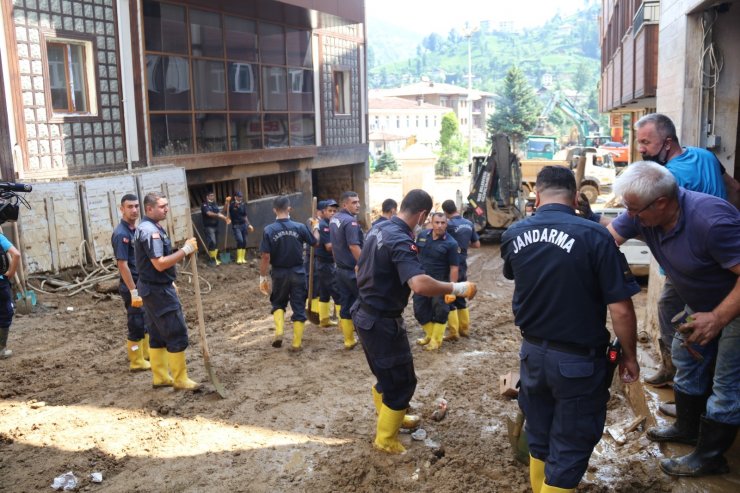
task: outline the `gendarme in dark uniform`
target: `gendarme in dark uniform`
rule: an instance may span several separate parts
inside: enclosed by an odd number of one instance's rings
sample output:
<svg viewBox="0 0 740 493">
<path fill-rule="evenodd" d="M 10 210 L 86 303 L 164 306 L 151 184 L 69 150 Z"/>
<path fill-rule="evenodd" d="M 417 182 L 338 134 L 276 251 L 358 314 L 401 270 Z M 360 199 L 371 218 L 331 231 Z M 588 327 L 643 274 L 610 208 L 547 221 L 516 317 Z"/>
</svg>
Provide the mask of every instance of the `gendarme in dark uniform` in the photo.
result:
<svg viewBox="0 0 740 493">
<path fill-rule="evenodd" d="M 329 221 L 325 218 L 319 222 L 319 242 L 315 252 L 315 256 L 317 263 L 319 294 L 319 303 L 329 303 L 331 297 L 336 305 L 341 305 L 336 287 L 336 266 L 334 262 L 334 257 L 331 251 L 327 250 L 326 245 L 331 243 L 330 236 L 330 226 Z M 320 316 L 322 311 L 320 305 Z"/>
<path fill-rule="evenodd" d="M 534 478 L 541 474 L 545 485 L 571 490 L 577 486 L 587 467 L 589 458 L 603 432 L 609 395 L 606 352 L 610 337 L 606 327 L 607 305 L 628 306 L 631 313 L 631 337 L 624 337 L 625 353 L 634 344 L 634 314 L 630 298 L 640 290 L 630 272 L 625 260 L 608 231 L 600 225 L 576 216 L 573 207 L 563 203 L 539 202 L 545 193 L 563 193 L 557 185 L 546 190 L 546 185 L 563 183 L 567 172 L 567 195 L 573 203 L 575 199 L 575 179 L 568 169 L 550 170 L 548 166 L 538 176 L 538 205 L 535 215 L 510 226 L 502 237 L 501 255 L 505 262 L 503 272 L 506 278 L 516 280 L 512 304 L 516 323 L 522 333 L 519 404 L 526 417 L 526 429 L 531 454 L 530 471 L 534 487 Z M 616 332 L 630 323 L 616 318 L 612 310 L 615 331 L 621 340 L 626 332 Z M 541 178 L 545 172 L 550 181 Z"/>
<path fill-rule="evenodd" d="M 364 239 L 362 231 L 356 217 L 344 209 L 340 209 L 330 221 L 330 238 L 337 269 L 337 289 L 341 298 L 341 307 L 340 318 L 345 319 L 350 319 L 349 309 L 358 297 L 357 281 L 355 270 L 357 263 L 349 248 L 350 245 L 356 245 L 362 248 L 364 243 Z"/>
<path fill-rule="evenodd" d="M 424 190 L 414 189 L 403 198 L 398 215 L 373 227 L 369 232 L 359 260 L 358 280 L 359 298 L 351 308 L 352 318 L 360 338 L 370 368 L 377 381 L 371 390 L 378 417 L 374 446 L 384 452 L 397 454 L 406 451 L 398 438 L 400 428 L 418 425 L 418 418 L 405 415 L 417 384 L 412 355 L 402 315 L 412 289 L 417 293 L 427 296 L 450 294 L 474 296 L 476 288 L 473 283 L 444 283 L 426 275 L 419 259 L 412 229 L 423 223 L 432 207 L 432 199 Z"/>
<path fill-rule="evenodd" d="M 211 212 L 219 215 L 222 212 L 214 200 L 213 202 L 206 201 L 201 205 L 201 212 L 203 224 L 206 235 L 206 242 L 209 252 L 218 249 L 217 242 L 217 237 L 219 218 L 210 216 L 206 213 Z"/>
<path fill-rule="evenodd" d="M 458 252 L 459 248 L 457 243 L 452 236 L 446 233 L 439 238 L 435 239 L 433 229 L 427 229 L 419 234 L 416 243 L 419 250 L 419 258 L 426 274 L 438 280 L 448 282 L 450 281 L 450 267 L 457 267 L 460 261 Z M 413 294 L 414 315 L 418 322 L 423 326 L 429 323 L 446 325 L 451 306 L 444 301 L 444 295 L 430 297 Z M 439 338 L 443 335 L 444 326 Z"/>
<path fill-rule="evenodd" d="M 115 259 L 126 261 L 135 285 L 138 279 L 138 274 L 135 255 L 135 242 L 136 228 L 129 225 L 126 221 L 122 219 L 113 232 L 111 238 Z M 131 293 L 120 275 L 119 277 L 119 286 L 118 290 L 124 302 L 127 314 L 127 326 L 128 330 L 127 339 L 130 341 L 139 341 L 145 338 L 147 332 L 143 309 L 131 306 Z"/>
<path fill-rule="evenodd" d="M 289 301 L 293 312 L 291 319 L 293 323 L 293 349 L 300 350 L 304 325 L 306 318 L 305 305 L 307 296 L 306 277 L 303 260 L 304 243 L 315 247 L 317 240 L 305 225 L 292 220 L 288 216 L 290 202 L 284 197 L 277 197 L 274 210 L 278 216 L 275 222 L 265 227 L 260 247 L 263 257 L 261 270 L 266 269 L 268 255 L 271 269 L 272 288 L 270 298 L 276 331 L 272 346 L 281 348 L 285 309 Z"/>
<path fill-rule="evenodd" d="M 135 239 L 136 267 L 138 274 L 137 288 L 144 301 L 144 309 L 152 323 L 150 329 L 150 348 L 166 348 L 169 353 L 177 353 L 185 350 L 188 346 L 187 325 L 184 318 L 180 301 L 173 284 L 176 280 L 176 268 L 173 266 L 161 272 L 157 271 L 153 265 L 151 259 L 169 256 L 173 251 L 172 244 L 164 229 L 147 217 L 143 217 L 136 231 Z"/>
</svg>

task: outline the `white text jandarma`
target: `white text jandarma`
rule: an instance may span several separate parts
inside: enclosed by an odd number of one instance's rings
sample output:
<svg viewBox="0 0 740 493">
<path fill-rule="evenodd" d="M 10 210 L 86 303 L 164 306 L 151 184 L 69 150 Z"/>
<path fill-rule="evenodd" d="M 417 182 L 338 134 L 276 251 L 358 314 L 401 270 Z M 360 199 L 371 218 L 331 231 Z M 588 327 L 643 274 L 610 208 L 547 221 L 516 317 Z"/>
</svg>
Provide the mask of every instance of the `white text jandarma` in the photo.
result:
<svg viewBox="0 0 740 493">
<path fill-rule="evenodd" d="M 554 229 L 543 228 L 542 230 L 532 230 L 521 233 L 512 241 L 515 254 L 525 247 L 538 242 L 547 242 L 555 244 L 570 253 L 575 240 L 574 238 L 570 238 L 567 233 Z"/>
</svg>

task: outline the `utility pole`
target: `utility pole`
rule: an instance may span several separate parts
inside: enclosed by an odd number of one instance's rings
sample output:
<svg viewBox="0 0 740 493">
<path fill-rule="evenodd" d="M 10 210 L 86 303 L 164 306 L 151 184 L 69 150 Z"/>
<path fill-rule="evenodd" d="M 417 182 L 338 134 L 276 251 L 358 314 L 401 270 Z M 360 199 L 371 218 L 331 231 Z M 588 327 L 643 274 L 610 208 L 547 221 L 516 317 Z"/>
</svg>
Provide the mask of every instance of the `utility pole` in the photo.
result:
<svg viewBox="0 0 740 493">
<path fill-rule="evenodd" d="M 467 107 L 468 147 L 468 166 L 472 166 L 472 107 L 473 103 L 472 92 L 472 67 L 471 44 L 472 35 L 478 30 L 478 26 L 471 26 L 467 21 L 463 30 L 463 35 L 467 38 L 468 58 L 468 73 L 467 77 L 468 81 Z"/>
</svg>

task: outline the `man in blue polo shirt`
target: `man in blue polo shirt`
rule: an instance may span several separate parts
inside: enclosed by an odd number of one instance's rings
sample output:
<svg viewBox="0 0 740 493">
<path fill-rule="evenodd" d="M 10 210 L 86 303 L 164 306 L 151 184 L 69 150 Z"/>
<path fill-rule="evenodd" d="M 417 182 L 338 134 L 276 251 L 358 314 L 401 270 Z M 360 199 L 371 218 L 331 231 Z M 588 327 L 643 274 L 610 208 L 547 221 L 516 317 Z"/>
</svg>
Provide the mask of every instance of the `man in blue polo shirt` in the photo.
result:
<svg viewBox="0 0 740 493">
<path fill-rule="evenodd" d="M 304 243 L 315 247 L 319 237 L 317 220 L 312 217 L 311 224 L 312 232 L 304 225 L 290 219 L 290 199 L 286 196 L 280 196 L 273 200 L 273 210 L 276 215 L 276 221 L 265 228 L 260 246 L 261 255 L 260 276 L 260 289 L 265 295 L 269 295 L 272 306 L 272 312 L 275 324 L 275 334 L 272 346 L 278 348 L 282 346 L 285 310 L 289 301 L 293 312 L 291 319 L 293 323 L 293 338 L 291 350 L 300 352 L 306 317 L 305 307 L 307 296 L 306 276 L 303 260 Z M 269 265 L 272 284 L 271 288 L 267 277 Z"/>
<path fill-rule="evenodd" d="M 439 212 L 432 215 L 432 229 L 423 230 L 418 236 L 416 242 L 419 252 L 419 257 L 426 274 L 437 280 L 447 282 L 458 282 L 459 250 L 457 242 L 447 232 L 447 219 L 444 213 Z M 450 311 L 450 306 L 442 295 L 430 297 L 414 294 L 413 299 L 414 314 L 416 319 L 422 326 L 426 336 L 416 342 L 430 352 L 439 349 L 441 346 Z"/>
<path fill-rule="evenodd" d="M 740 207 L 737 191 L 740 187 L 735 179 L 728 175 L 715 155 L 707 150 L 695 147 L 681 147 L 676 132 L 675 126 L 671 119 L 664 114 L 654 113 L 643 116 L 635 125 L 638 150 L 645 161 L 653 161 L 665 166 L 673 175 L 680 187 L 726 199 Z M 666 385 L 671 381 L 675 372 L 671 357 L 671 345 L 675 331 L 670 321 L 685 305 L 673 286 L 672 280 L 667 275 L 658 304 L 658 314 L 660 329 L 660 337 L 659 342 L 662 364 L 656 373 L 646 378 L 645 382 L 657 386 Z"/>
<path fill-rule="evenodd" d="M 460 250 L 460 260 L 458 276 L 459 281 L 467 281 L 467 256 L 469 247 L 475 249 L 480 248 L 480 239 L 472 222 L 462 217 L 457 210 L 455 202 L 451 200 L 447 200 L 442 203 L 442 208 L 448 219 L 447 231 L 458 243 Z M 450 335 L 445 339 L 456 340 L 458 336 L 468 337 L 470 328 L 470 313 L 465 298 L 459 298 L 453 303 L 449 318 Z"/>
<path fill-rule="evenodd" d="M 404 198 L 398 215 L 371 228 L 360 257 L 357 277 L 359 296 L 351 311 L 370 369 L 377 380 L 371 392 L 378 416 L 374 448 L 393 454 L 405 453 L 405 449 L 398 439 L 400 427 L 418 425 L 418 418 L 405 417 L 417 383 L 412 356 L 402 315 L 411 291 L 428 297 L 449 294 L 471 298 L 477 293 L 474 283 L 463 282 L 451 283 L 438 281 L 425 274 L 417 254 L 418 249 L 414 241 L 414 234 L 419 232 L 432 206 L 432 199 L 426 191 L 416 189 L 410 191 Z"/>
<path fill-rule="evenodd" d="M 350 308 L 357 299 L 358 293 L 356 274 L 357 262 L 359 258 L 364 241 L 364 236 L 357 219 L 360 208 L 360 200 L 358 194 L 352 191 L 346 191 L 340 197 L 341 208 L 330 221 L 330 238 L 333 253 L 337 268 L 336 274 L 337 284 L 337 291 L 341 299 L 340 324 L 344 337 L 344 345 L 346 349 L 351 350 L 356 346 L 357 342 L 354 335 L 354 327 L 350 312 Z"/>
<path fill-rule="evenodd" d="M 709 195 L 679 188 L 672 173 L 658 164 L 644 161 L 631 164 L 615 182 L 615 193 L 622 196 L 627 213 L 617 217 L 608 227 L 619 244 L 638 235 L 646 242 L 657 261 L 663 267 L 685 305 L 686 318 L 682 321 L 672 342 L 672 357 L 677 370 L 674 380 L 677 419 L 673 425 L 648 430 L 648 437 L 655 441 L 672 441 L 697 445 L 693 452 L 683 457 L 662 460 L 659 467 L 668 474 L 682 476 L 696 476 L 725 473 L 729 468 L 723 454 L 733 443 L 740 420 L 740 248 L 740 212 L 728 202 Z"/>
<path fill-rule="evenodd" d="M 111 240 L 119 272 L 119 293 L 122 297 L 127 314 L 127 353 L 130 363 L 129 367 L 130 371 L 141 371 L 150 369 L 149 356 L 149 335 L 145 325 L 143 306 L 143 301 L 136 288 L 138 273 L 136 267 L 134 246 L 135 242 L 136 222 L 139 217 L 139 205 L 138 196 L 131 194 L 125 194 L 121 199 L 120 210 L 123 218 L 113 232 Z"/>
<path fill-rule="evenodd" d="M 586 470 L 591 453 L 603 434 L 611 375 L 607 368 L 606 354 L 610 335 L 606 328 L 606 311 L 610 312 L 613 329 L 623 348 L 619 374 L 626 383 L 636 380 L 639 374 L 636 351 L 636 318 L 631 296 L 641 291 L 629 270 L 626 260 L 605 228 L 575 215 L 576 197 L 576 182 L 572 171 L 558 166 L 546 166 L 538 174 L 536 182 L 536 214 L 509 227 L 502 237 L 501 255 L 504 260 L 503 276 L 516 282 L 512 303 L 516 324 L 521 330 L 523 338 L 520 354 L 520 381 L 519 404 L 527 419 L 526 431 L 530 450 L 530 480 L 533 491 L 543 493 L 574 491 Z"/>
</svg>

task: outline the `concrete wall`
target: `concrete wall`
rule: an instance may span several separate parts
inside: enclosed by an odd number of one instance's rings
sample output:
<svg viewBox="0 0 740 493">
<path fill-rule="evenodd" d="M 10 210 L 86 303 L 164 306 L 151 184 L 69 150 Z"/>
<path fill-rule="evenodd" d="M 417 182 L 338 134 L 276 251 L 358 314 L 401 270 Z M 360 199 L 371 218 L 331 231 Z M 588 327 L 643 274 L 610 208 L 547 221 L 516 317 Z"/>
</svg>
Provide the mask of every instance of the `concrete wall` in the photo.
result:
<svg viewBox="0 0 740 493">
<path fill-rule="evenodd" d="M 740 23 L 740 1 L 731 1 L 729 11 L 718 14 L 714 27 L 713 39 L 717 50 L 722 56 L 724 64 L 717 86 L 716 114 L 706 115 L 706 95 L 702 95 L 699 73 L 702 57 L 702 14 L 711 2 L 702 2 L 695 0 L 676 0 L 661 3 L 661 13 L 659 43 L 659 67 L 657 97 L 657 111 L 667 114 L 675 121 L 681 144 L 705 147 L 706 143 L 706 121 L 713 120 L 714 134 L 721 137 L 722 145 L 713 150 L 730 174 L 734 173 L 736 157 L 738 114 L 738 101 L 740 97 L 740 61 L 735 52 L 740 43 L 740 32 L 737 28 Z"/>
</svg>

